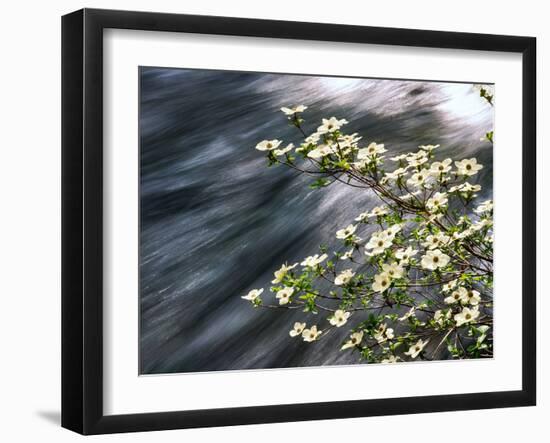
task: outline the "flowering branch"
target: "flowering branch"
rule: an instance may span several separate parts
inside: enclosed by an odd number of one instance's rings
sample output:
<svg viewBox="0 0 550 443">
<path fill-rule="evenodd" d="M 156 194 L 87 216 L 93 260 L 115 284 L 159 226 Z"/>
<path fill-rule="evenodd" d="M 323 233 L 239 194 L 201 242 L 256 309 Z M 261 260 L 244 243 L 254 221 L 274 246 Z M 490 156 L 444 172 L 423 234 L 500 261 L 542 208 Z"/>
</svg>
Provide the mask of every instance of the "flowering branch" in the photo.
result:
<svg viewBox="0 0 550 443">
<path fill-rule="evenodd" d="M 270 290 L 274 295 L 274 302 L 265 303 L 262 297 L 264 289 L 254 289 L 242 297 L 255 307 L 293 309 L 315 314 L 326 313 L 316 324 L 295 323 L 288 334 L 310 343 L 322 340 L 328 330 L 347 326 L 350 337 L 340 345 L 341 350 L 357 351 L 361 359 L 368 362 L 392 363 L 414 359 L 475 358 L 492 356 L 493 204 L 492 200 L 476 201 L 482 186 L 474 180 L 483 167 L 474 157 L 458 160 L 434 158 L 439 145 L 421 145 L 418 151 L 387 157 L 385 145 L 372 142 L 364 146 L 358 133 L 346 134 L 342 129 L 349 121 L 332 117 L 324 120 L 314 133 L 307 135 L 302 116 L 307 107 L 302 105 L 294 108 L 281 108 L 291 125 L 297 129 L 303 139 L 296 148 L 292 142 L 283 148 L 280 139 L 265 140 L 257 144 L 256 149 L 265 153 L 269 166 L 283 165 L 303 174 L 317 177 L 310 187 L 316 189 L 339 183 L 355 188 L 367 190 L 380 200 L 380 205 L 360 212 L 352 223 L 334 233 L 341 246 L 330 255 L 326 247 L 321 247 L 319 253 L 306 257 L 300 263 L 284 264 L 275 272 Z M 480 94 L 492 107 L 494 94 L 482 88 Z M 493 141 L 493 132 L 486 138 Z"/>
</svg>

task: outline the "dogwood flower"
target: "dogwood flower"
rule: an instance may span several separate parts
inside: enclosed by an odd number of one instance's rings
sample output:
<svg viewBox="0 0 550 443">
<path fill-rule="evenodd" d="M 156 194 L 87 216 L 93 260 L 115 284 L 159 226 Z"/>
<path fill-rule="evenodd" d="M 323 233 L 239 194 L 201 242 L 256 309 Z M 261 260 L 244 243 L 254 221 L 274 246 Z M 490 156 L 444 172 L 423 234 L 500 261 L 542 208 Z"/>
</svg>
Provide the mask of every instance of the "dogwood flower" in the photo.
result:
<svg viewBox="0 0 550 443">
<path fill-rule="evenodd" d="M 422 243 L 422 247 L 423 246 L 429 249 L 435 249 L 442 246 L 446 246 L 451 240 L 451 237 L 450 237 L 443 233 L 437 233 L 439 234 L 434 234 L 426 236 L 426 241 Z"/>
<path fill-rule="evenodd" d="M 357 154 L 357 159 L 361 160 L 368 159 L 372 158 L 375 155 L 383 153 L 388 151 L 384 148 L 384 144 L 379 144 L 372 142 L 368 147 L 360 149 L 359 150 Z"/>
<path fill-rule="evenodd" d="M 260 151 L 270 151 L 278 148 L 278 147 L 282 142 L 282 141 L 274 139 L 275 140 L 264 140 L 259 143 L 256 145 L 256 149 Z"/>
<path fill-rule="evenodd" d="M 280 283 L 289 271 L 295 268 L 298 264 L 298 263 L 292 264 L 294 265 L 288 266 L 286 263 L 282 265 L 280 269 L 274 272 L 275 279 L 271 281 L 274 284 Z"/>
<path fill-rule="evenodd" d="M 292 330 L 290 330 L 289 335 L 292 337 L 300 336 L 305 328 L 306 324 L 306 323 L 295 322 Z"/>
<path fill-rule="evenodd" d="M 414 359 L 415 358 L 420 354 L 427 344 L 428 344 L 429 340 L 424 341 L 420 338 L 416 343 L 411 346 L 410 347 L 408 351 L 403 354 L 407 355 L 411 356 L 410 357 Z"/>
<path fill-rule="evenodd" d="M 406 160 L 411 167 L 420 167 L 420 166 L 428 161 L 428 157 L 425 151 L 420 151 L 416 153 L 407 154 Z"/>
<path fill-rule="evenodd" d="M 418 190 L 416 191 L 404 194 L 399 197 L 401 200 L 410 200 L 414 197 L 419 195 L 423 192 L 420 190 Z"/>
<path fill-rule="evenodd" d="M 436 323 L 441 326 L 442 326 L 445 321 L 446 320 L 450 319 L 451 315 L 451 311 L 449 310 L 448 310 L 444 312 L 440 310 L 436 310 L 433 318 Z"/>
<path fill-rule="evenodd" d="M 452 159 L 448 158 L 440 162 L 433 162 L 430 167 L 430 173 L 431 173 L 436 176 L 449 172 L 451 169 Z"/>
<path fill-rule="evenodd" d="M 321 136 L 322 135 L 316 132 L 305 138 L 305 142 L 308 144 L 315 144 L 320 140 Z"/>
<path fill-rule="evenodd" d="M 407 159 L 408 155 L 409 154 L 403 154 L 393 157 L 391 157 L 390 160 L 395 162 L 400 161 Z"/>
<path fill-rule="evenodd" d="M 376 292 L 382 292 L 386 291 L 389 287 L 391 283 L 391 279 L 387 273 L 383 272 L 374 276 L 374 281 L 372 285 L 372 289 Z"/>
<path fill-rule="evenodd" d="M 349 237 L 354 234 L 356 230 L 356 226 L 352 224 L 350 224 L 345 228 L 341 229 L 336 232 L 336 238 L 341 239 L 345 239 Z"/>
<path fill-rule="evenodd" d="M 363 331 L 359 331 L 359 332 L 352 333 L 349 340 L 345 342 L 346 343 L 342 346 L 341 350 L 343 350 L 357 346 L 360 344 L 363 338 L 364 333 Z"/>
<path fill-rule="evenodd" d="M 369 211 L 369 218 L 371 217 L 375 217 L 385 215 L 389 213 L 389 209 L 385 206 L 377 206 L 379 207 L 374 207 L 370 213 Z"/>
<path fill-rule="evenodd" d="M 392 245 L 393 239 L 394 237 L 383 231 L 373 234 L 371 238 L 365 247 L 366 253 L 369 255 L 377 255 L 383 253 L 386 249 Z"/>
<path fill-rule="evenodd" d="M 285 154 L 290 151 L 294 148 L 294 145 L 291 143 L 284 148 L 282 149 L 275 149 L 273 152 L 275 156 L 280 156 Z"/>
<path fill-rule="evenodd" d="M 333 149 L 330 146 L 326 145 L 321 145 L 316 148 L 309 152 L 308 151 L 307 157 L 315 159 L 318 159 L 334 153 Z"/>
<path fill-rule="evenodd" d="M 492 225 L 492 221 L 488 219 L 483 219 L 474 223 L 470 228 L 472 231 L 476 232 L 484 228 Z"/>
<path fill-rule="evenodd" d="M 259 289 L 254 289 L 248 292 L 248 294 L 244 296 L 241 296 L 241 298 L 252 302 L 256 300 L 261 295 L 264 290 L 263 288 Z"/>
<path fill-rule="evenodd" d="M 369 212 L 364 212 L 360 214 L 359 215 L 359 216 L 355 218 L 355 221 L 362 222 L 369 218 Z"/>
<path fill-rule="evenodd" d="M 468 304 L 475 306 L 478 305 L 481 300 L 480 293 L 476 290 L 470 289 L 465 291 L 462 298 L 463 303 Z"/>
<path fill-rule="evenodd" d="M 462 186 L 462 187 L 461 191 L 467 193 L 473 193 L 478 192 L 480 191 L 482 187 L 479 184 L 473 185 L 468 182 L 465 182 Z"/>
<path fill-rule="evenodd" d="M 478 338 L 477 341 L 478 343 L 482 343 L 487 337 L 487 331 L 491 328 L 487 325 L 481 325 L 483 326 L 479 326 L 478 330 L 482 333 L 481 334 Z"/>
<path fill-rule="evenodd" d="M 473 321 L 479 317 L 479 311 L 477 307 L 471 309 L 465 306 L 461 312 L 454 315 L 454 319 L 458 328 L 464 324 L 465 324 Z"/>
<path fill-rule="evenodd" d="M 458 303 L 458 302 L 463 300 L 467 292 L 466 288 L 460 287 L 459 288 L 452 292 L 450 296 L 446 297 L 444 300 L 445 303 L 450 304 Z"/>
<path fill-rule="evenodd" d="M 383 323 L 378 326 L 376 333 L 373 336 L 375 340 L 379 343 L 381 343 L 387 340 L 390 340 L 394 338 L 394 330 L 391 328 L 387 328 L 386 324 Z"/>
<path fill-rule="evenodd" d="M 399 168 L 390 173 L 385 173 L 385 176 L 386 180 L 396 180 L 405 175 L 409 173 L 408 172 L 407 168 Z"/>
<path fill-rule="evenodd" d="M 385 273 L 392 279 L 396 279 L 402 277 L 404 273 L 404 269 L 403 268 L 400 264 L 396 263 L 393 263 L 389 264 L 387 263 L 382 265 L 382 268 L 384 272 Z"/>
<path fill-rule="evenodd" d="M 351 314 L 351 313 L 340 309 L 335 311 L 333 315 L 329 320 L 330 324 L 334 326 L 339 327 L 343 326 L 347 321 Z"/>
<path fill-rule="evenodd" d="M 419 148 L 424 151 L 429 152 L 431 152 L 440 146 L 439 144 L 435 145 L 420 145 Z"/>
<path fill-rule="evenodd" d="M 421 265 L 423 269 L 433 270 L 444 267 L 449 263 L 450 257 L 442 252 L 440 249 L 433 250 L 427 251 L 426 255 L 423 256 L 421 260 Z"/>
<path fill-rule="evenodd" d="M 456 279 L 448 282 L 443 285 L 442 286 L 442 291 L 444 292 L 448 292 L 456 287 L 458 283 L 458 280 Z"/>
<path fill-rule="evenodd" d="M 307 108 L 307 106 L 302 105 L 298 105 L 298 106 L 291 108 L 286 107 L 282 107 L 281 110 L 285 115 L 290 116 L 295 114 L 298 113 L 304 112 Z"/>
<path fill-rule="evenodd" d="M 459 175 L 470 176 L 474 175 L 483 168 L 483 165 L 477 163 L 477 158 L 472 158 L 470 159 L 466 159 L 459 161 L 455 161 L 455 165 L 457 168 L 457 172 Z"/>
<path fill-rule="evenodd" d="M 474 210 L 475 213 L 480 214 L 493 210 L 493 204 L 492 200 L 486 200 L 475 209 Z"/>
<path fill-rule="evenodd" d="M 407 180 L 407 184 L 411 186 L 419 187 L 423 185 L 426 181 L 428 177 L 428 173 L 425 171 L 421 171 L 416 173 L 415 173 Z"/>
<path fill-rule="evenodd" d="M 346 260 L 351 258 L 353 254 L 354 250 L 354 248 L 351 248 L 351 249 L 347 251 L 343 254 L 340 256 L 340 260 Z"/>
<path fill-rule="evenodd" d="M 390 364 L 397 363 L 399 358 L 394 355 L 391 355 L 386 358 L 382 359 L 381 362 L 383 364 Z"/>
<path fill-rule="evenodd" d="M 336 276 L 335 280 L 334 281 L 335 285 L 341 286 L 346 284 L 349 283 L 355 274 L 356 273 L 351 270 L 353 269 L 346 269 Z"/>
<path fill-rule="evenodd" d="M 321 134 L 330 133 L 340 129 L 341 126 L 348 123 L 347 119 L 343 119 L 339 120 L 334 117 L 329 118 L 331 119 L 322 119 L 322 125 L 317 128 L 317 132 Z"/>
<path fill-rule="evenodd" d="M 403 321 L 407 319 L 412 316 L 415 312 L 417 307 L 413 306 L 403 316 L 398 318 L 399 321 Z"/>
<path fill-rule="evenodd" d="M 400 264 L 405 264 L 409 262 L 410 259 L 418 253 L 418 250 L 416 250 L 409 246 L 405 249 L 400 249 L 395 252 L 395 257 L 400 260 Z"/>
<path fill-rule="evenodd" d="M 442 208 L 447 205 L 448 201 L 447 194 L 445 193 L 436 192 L 426 203 L 426 208 L 430 211 L 436 211 Z"/>
<path fill-rule="evenodd" d="M 303 340 L 306 342 L 312 342 L 318 339 L 318 338 L 322 333 L 322 331 L 318 331 L 316 325 L 313 325 L 312 327 L 308 329 L 304 329 L 302 333 Z"/>
<path fill-rule="evenodd" d="M 284 288 L 277 291 L 276 297 L 279 301 L 279 305 L 284 305 L 289 303 L 291 295 L 295 292 L 293 287 L 284 287 Z"/>
<path fill-rule="evenodd" d="M 318 254 L 314 254 L 316 255 L 306 257 L 301 263 L 302 266 L 310 267 L 314 267 L 323 262 L 328 256 L 327 254 L 322 254 L 320 257 Z"/>
<path fill-rule="evenodd" d="M 385 233 L 393 239 L 397 233 L 401 231 L 402 229 L 402 225 L 398 223 L 399 224 L 394 224 L 392 225 L 384 231 Z"/>
</svg>

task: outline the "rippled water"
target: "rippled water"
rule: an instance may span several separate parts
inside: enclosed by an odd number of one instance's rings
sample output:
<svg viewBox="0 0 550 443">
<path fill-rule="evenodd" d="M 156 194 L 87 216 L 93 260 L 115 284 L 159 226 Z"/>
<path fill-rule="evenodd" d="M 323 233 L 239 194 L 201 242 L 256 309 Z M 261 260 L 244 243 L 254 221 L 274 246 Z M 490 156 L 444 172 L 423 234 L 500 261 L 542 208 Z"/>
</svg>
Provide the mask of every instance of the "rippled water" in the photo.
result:
<svg viewBox="0 0 550 443">
<path fill-rule="evenodd" d="M 273 272 L 284 261 L 294 262 L 317 252 L 318 244 L 333 244 L 334 232 L 349 223 L 358 214 L 374 204 L 370 193 L 340 185 L 316 191 L 307 188 L 311 180 L 283 167 L 267 168 L 264 156 L 253 147 L 264 138 L 276 138 L 299 144 L 297 129 L 289 126 L 279 107 L 304 103 L 308 106 L 305 126 L 313 133 L 321 118 L 333 116 L 350 120 L 345 132 L 360 132 L 364 141 L 384 143 L 390 154 L 416 149 L 419 144 L 442 144 L 437 155 L 461 158 L 475 155 L 485 166 L 480 177 L 486 197 L 492 194 L 492 146 L 479 138 L 493 127 L 493 111 L 468 84 L 358 79 L 156 68 L 141 68 L 140 136 L 141 140 L 140 329 L 141 373 L 156 373 L 308 366 L 357 363 L 357 356 L 336 351 L 346 332 L 342 330 L 312 345 L 288 337 L 293 322 L 305 314 L 282 310 L 255 310 L 239 297 L 255 287 L 269 287 Z M 307 323 L 318 321 L 311 313 Z"/>
</svg>

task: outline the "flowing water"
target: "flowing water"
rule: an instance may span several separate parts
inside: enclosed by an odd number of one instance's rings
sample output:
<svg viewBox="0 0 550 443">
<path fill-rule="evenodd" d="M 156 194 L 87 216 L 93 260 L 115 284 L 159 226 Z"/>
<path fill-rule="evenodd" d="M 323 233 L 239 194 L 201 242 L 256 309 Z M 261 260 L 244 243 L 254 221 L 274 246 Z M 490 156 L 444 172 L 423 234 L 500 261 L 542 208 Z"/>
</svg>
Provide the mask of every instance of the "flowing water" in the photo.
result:
<svg viewBox="0 0 550 443">
<path fill-rule="evenodd" d="M 317 315 L 285 310 L 254 309 L 240 297 L 251 289 L 264 287 L 266 296 L 274 272 L 283 262 L 293 263 L 317 252 L 319 244 L 335 244 L 334 232 L 377 203 L 367 191 L 338 185 L 316 191 L 308 188 L 311 179 L 284 167 L 267 168 L 264 154 L 253 148 L 260 140 L 277 138 L 297 145 L 300 141 L 298 130 L 288 125 L 279 107 L 303 104 L 310 106 L 304 115 L 307 131 L 314 132 L 322 117 L 346 118 L 350 123 L 343 128 L 348 133 L 359 132 L 365 142 L 385 143 L 389 156 L 415 149 L 421 144 L 440 144 L 436 157 L 459 159 L 474 156 L 485 166 L 478 178 L 484 187 L 481 197 L 492 198 L 492 145 L 479 139 L 493 127 L 493 110 L 469 84 L 337 78 L 142 67 L 140 71 L 141 213 L 140 256 L 140 354 L 141 374 L 311 366 L 357 363 L 357 355 L 336 350 L 348 331 L 343 329 L 312 345 L 289 337 L 288 332 L 298 318 L 313 324 L 320 321 Z"/>
</svg>

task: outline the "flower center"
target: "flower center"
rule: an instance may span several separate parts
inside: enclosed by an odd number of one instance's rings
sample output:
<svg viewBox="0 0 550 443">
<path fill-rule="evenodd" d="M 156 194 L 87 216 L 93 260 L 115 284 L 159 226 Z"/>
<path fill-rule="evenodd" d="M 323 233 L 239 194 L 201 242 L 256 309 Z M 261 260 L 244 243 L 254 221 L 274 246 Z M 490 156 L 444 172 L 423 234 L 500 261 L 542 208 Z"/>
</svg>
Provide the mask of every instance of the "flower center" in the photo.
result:
<svg viewBox="0 0 550 443">
<path fill-rule="evenodd" d="M 466 314 L 465 317 L 468 321 L 469 320 L 471 319 L 471 315 L 470 314 Z"/>
<path fill-rule="evenodd" d="M 436 263 L 440 260 L 439 259 L 436 255 L 433 259 L 433 262 Z"/>
<path fill-rule="evenodd" d="M 466 169 L 469 170 L 473 169 L 472 168 L 472 167 L 469 163 L 467 166 L 466 164 Z"/>
</svg>

